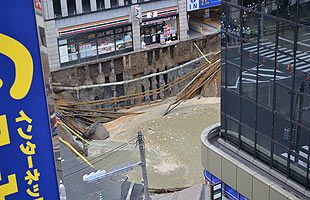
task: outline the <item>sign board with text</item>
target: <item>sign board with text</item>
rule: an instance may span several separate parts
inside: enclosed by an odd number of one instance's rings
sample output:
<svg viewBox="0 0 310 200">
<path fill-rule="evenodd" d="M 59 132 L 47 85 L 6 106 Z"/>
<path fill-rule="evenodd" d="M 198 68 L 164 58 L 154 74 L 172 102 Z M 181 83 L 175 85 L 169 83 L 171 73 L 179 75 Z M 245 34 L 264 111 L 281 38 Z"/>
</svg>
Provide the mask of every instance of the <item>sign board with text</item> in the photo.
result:
<svg viewBox="0 0 310 200">
<path fill-rule="evenodd" d="M 29 1 L 12 0 L 1 2 L 0 11 L 0 79 L 0 171 L 0 200 L 14 200 L 18 199 L 27 200 L 59 200 L 58 189 L 49 121 L 45 91 L 37 30 L 35 18 L 35 7 L 34 3 L 40 1 Z M 38 10 L 38 3 L 36 7 Z"/>
<path fill-rule="evenodd" d="M 187 0 L 187 11 L 192 11 L 196 10 L 209 8 L 221 5 L 221 0 Z"/>
</svg>

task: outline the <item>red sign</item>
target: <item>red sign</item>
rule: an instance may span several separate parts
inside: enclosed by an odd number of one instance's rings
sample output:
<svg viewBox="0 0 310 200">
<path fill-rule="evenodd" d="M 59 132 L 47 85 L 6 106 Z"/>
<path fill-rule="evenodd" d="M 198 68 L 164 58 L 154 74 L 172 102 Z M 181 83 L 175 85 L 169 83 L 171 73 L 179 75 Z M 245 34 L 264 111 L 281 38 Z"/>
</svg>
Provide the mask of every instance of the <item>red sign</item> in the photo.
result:
<svg viewBox="0 0 310 200">
<path fill-rule="evenodd" d="M 42 4 L 42 0 L 34 0 L 35 9 L 38 10 L 42 12 L 43 10 Z"/>
</svg>

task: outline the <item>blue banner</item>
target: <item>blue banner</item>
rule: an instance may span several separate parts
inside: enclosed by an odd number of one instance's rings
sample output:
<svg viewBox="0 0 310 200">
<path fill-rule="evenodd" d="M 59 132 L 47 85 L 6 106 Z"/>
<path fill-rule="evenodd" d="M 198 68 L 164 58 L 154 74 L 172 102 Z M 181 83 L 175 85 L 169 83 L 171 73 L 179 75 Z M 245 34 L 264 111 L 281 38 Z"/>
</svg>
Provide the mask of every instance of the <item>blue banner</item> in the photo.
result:
<svg viewBox="0 0 310 200">
<path fill-rule="evenodd" d="M 209 8 L 221 5 L 221 0 L 199 0 L 199 5 L 200 3 L 199 7 L 200 9 L 205 8 Z"/>
<path fill-rule="evenodd" d="M 187 0 L 187 11 L 191 11 L 200 9 L 204 9 L 213 7 L 221 5 L 221 0 Z"/>
<path fill-rule="evenodd" d="M 9 1 L 1 1 L 0 12 L 0 100 L 0 160 L 0 199 L 11 200 L 59 200 L 58 189 L 51 137 L 44 82 L 43 77 L 35 15 L 33 0 L 11 0 Z"/>
</svg>

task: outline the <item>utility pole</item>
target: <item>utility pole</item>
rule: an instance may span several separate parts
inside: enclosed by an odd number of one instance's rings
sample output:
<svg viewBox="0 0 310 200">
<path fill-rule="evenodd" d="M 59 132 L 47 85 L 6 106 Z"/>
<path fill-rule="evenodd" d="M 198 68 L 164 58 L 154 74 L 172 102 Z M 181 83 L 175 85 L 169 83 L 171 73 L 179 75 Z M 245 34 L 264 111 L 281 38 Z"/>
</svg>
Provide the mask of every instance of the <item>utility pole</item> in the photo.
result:
<svg viewBox="0 0 310 200">
<path fill-rule="evenodd" d="M 141 132 L 142 131 L 138 131 L 138 143 L 140 152 L 141 166 L 142 170 L 143 182 L 144 188 L 145 200 L 151 200 L 149 192 L 148 183 L 147 173 L 146 166 L 145 151 L 144 138 Z"/>
<path fill-rule="evenodd" d="M 141 166 L 142 170 L 142 175 L 144 188 L 145 200 L 151 200 L 149 192 L 146 165 L 145 149 L 144 138 L 141 132 L 142 131 L 138 131 L 137 143 L 139 147 L 140 153 L 140 157 L 141 161 L 137 163 L 129 165 L 128 166 L 117 169 L 111 172 L 107 172 L 104 170 L 99 170 L 95 172 L 91 172 L 90 174 L 85 174 L 83 177 L 83 181 L 88 182 L 88 183 L 100 180 L 104 178 L 111 177 L 130 171 L 136 168 L 137 167 Z M 98 197 L 102 199 L 102 192 L 100 196 Z"/>
</svg>

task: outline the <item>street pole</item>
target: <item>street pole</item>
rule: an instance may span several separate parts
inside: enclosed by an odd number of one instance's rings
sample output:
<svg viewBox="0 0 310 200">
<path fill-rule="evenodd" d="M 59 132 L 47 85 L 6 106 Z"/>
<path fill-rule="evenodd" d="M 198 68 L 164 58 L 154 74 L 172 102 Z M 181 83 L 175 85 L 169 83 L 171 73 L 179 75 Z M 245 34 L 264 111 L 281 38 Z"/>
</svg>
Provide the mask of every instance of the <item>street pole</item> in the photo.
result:
<svg viewBox="0 0 310 200">
<path fill-rule="evenodd" d="M 138 131 L 138 143 L 140 152 L 141 166 L 142 170 L 143 182 L 144 188 L 145 200 L 151 200 L 149 192 L 148 183 L 147 172 L 146 167 L 145 150 L 144 142 L 144 138 L 141 132 L 142 131 Z"/>
</svg>

